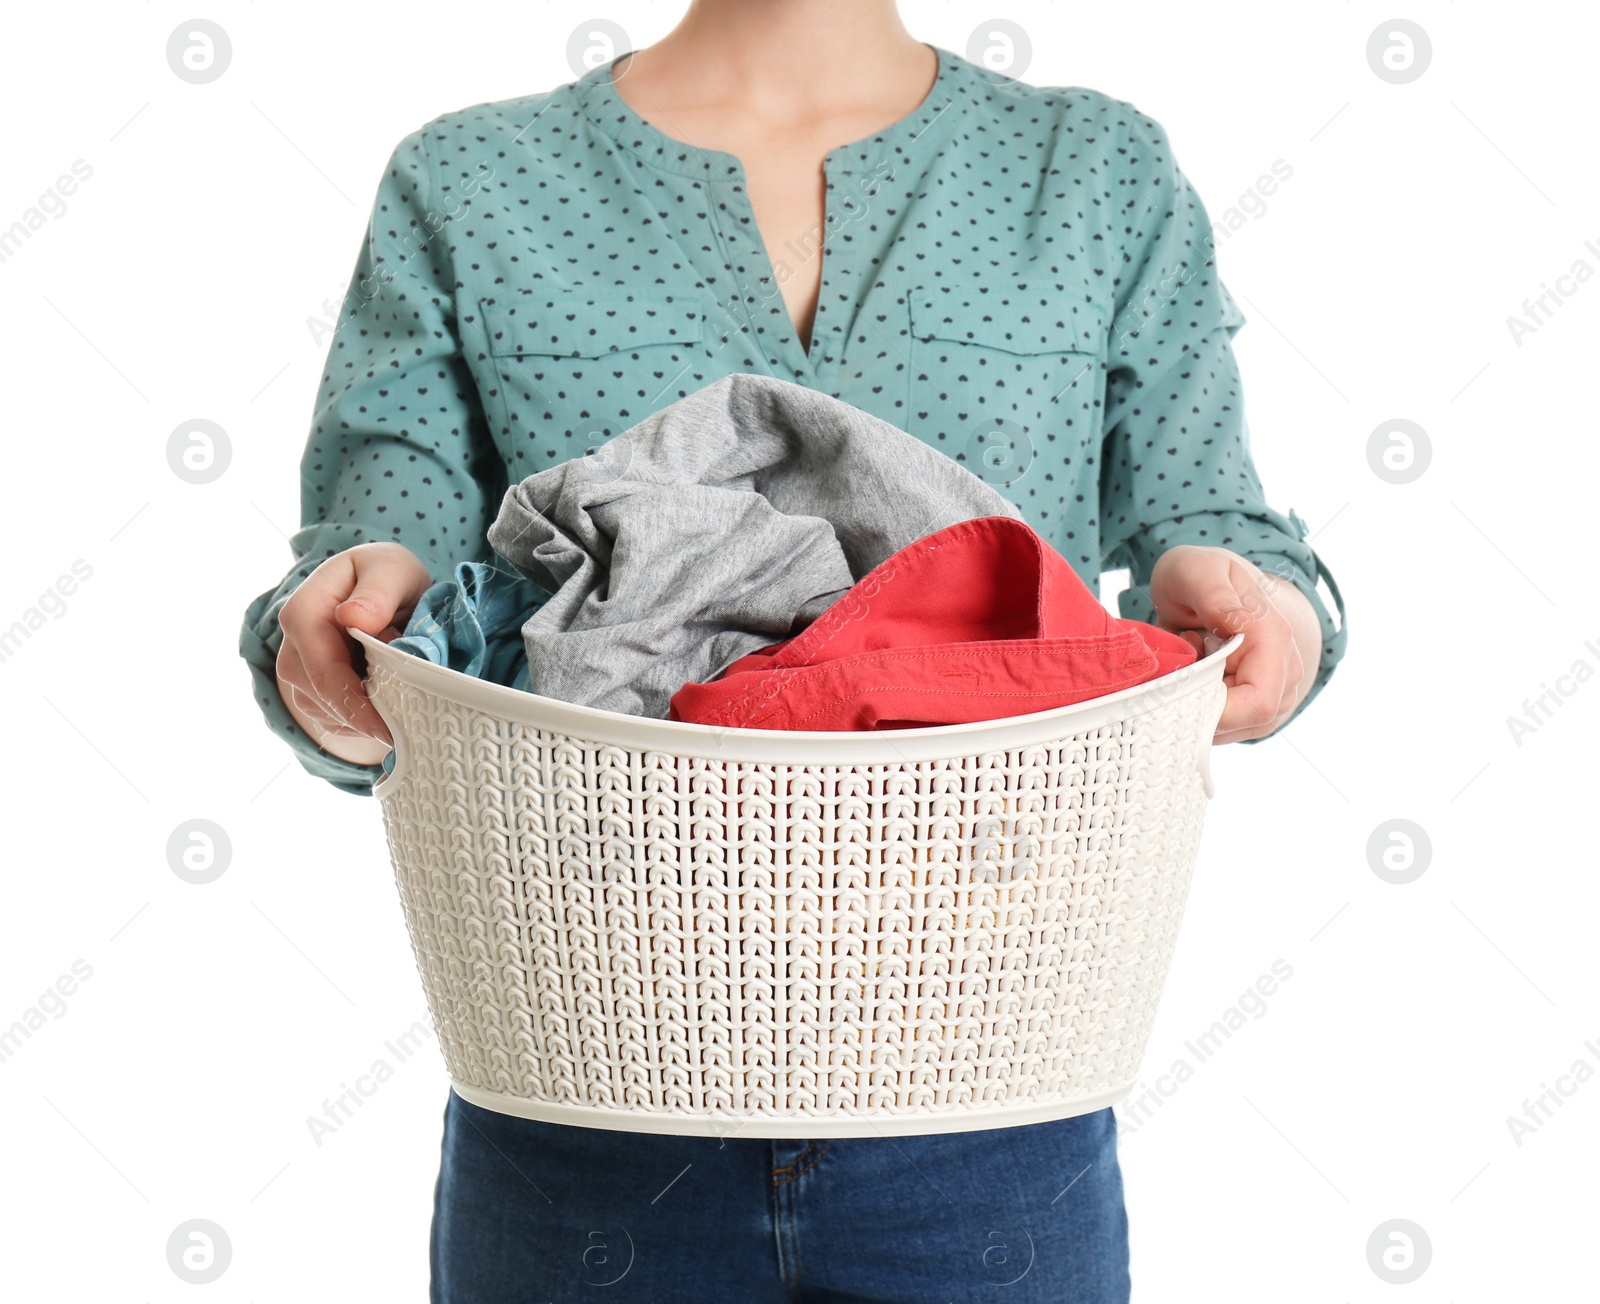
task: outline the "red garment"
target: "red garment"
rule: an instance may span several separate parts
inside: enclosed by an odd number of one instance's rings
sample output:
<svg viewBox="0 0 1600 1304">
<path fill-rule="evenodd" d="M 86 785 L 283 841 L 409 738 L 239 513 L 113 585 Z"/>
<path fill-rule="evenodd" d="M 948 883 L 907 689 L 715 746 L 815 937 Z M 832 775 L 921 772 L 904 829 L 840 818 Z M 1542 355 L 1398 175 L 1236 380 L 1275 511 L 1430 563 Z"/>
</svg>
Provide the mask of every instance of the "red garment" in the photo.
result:
<svg viewBox="0 0 1600 1304">
<path fill-rule="evenodd" d="M 1196 651 L 1186 640 L 1149 623 L 1113 618 L 1065 560 L 1024 522 L 1001 515 L 959 522 L 920 539 L 876 566 L 798 635 L 738 658 L 708 683 L 688 683 L 670 699 L 668 719 L 751 728 L 821 730 L 893 729 L 996 719 L 1068 705 L 1142 683 L 1194 662 Z"/>
</svg>

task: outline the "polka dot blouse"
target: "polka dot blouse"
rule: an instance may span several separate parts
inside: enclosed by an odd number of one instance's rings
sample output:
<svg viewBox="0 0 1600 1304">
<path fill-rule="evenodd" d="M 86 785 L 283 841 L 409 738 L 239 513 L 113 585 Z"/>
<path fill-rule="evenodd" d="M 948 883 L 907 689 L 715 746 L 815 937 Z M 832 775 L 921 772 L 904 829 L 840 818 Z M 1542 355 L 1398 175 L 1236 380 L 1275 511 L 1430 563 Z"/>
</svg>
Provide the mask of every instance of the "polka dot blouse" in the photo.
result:
<svg viewBox="0 0 1600 1304">
<path fill-rule="evenodd" d="M 1103 571 L 1130 567 L 1132 586 L 1117 599 L 1124 617 L 1152 619 L 1146 587 L 1156 557 L 1178 543 L 1224 546 L 1297 584 L 1320 614 L 1325 642 L 1313 697 L 1344 651 L 1343 604 L 1299 517 L 1269 508 L 1252 462 L 1231 338 L 1245 321 L 1215 270 L 1210 222 L 1156 123 L 1128 104 L 1084 88 L 1043 88 L 1005 79 L 937 46 L 939 74 L 920 108 L 872 137 L 835 148 L 825 157 L 826 219 L 816 241 L 764 247 L 737 156 L 679 141 L 642 118 L 617 95 L 608 63 L 552 90 L 447 112 L 403 138 L 387 163 L 329 354 L 302 465 L 302 522 L 287 575 L 248 606 L 239 641 L 266 719 L 311 773 L 365 795 L 380 767 L 350 764 L 320 749 L 287 713 L 274 682 L 283 600 L 324 559 L 364 541 L 396 540 L 442 579 L 458 560 L 492 560 L 485 533 L 509 484 L 588 451 L 674 401 L 734 371 L 776 375 L 826 392 L 890 422 L 968 466 L 1011 500 L 1092 587 Z M 809 349 L 801 346 L 779 289 L 799 264 L 821 256 L 822 282 Z M 1341 616 L 1335 622 L 1315 586 L 1321 574 Z"/>
</svg>

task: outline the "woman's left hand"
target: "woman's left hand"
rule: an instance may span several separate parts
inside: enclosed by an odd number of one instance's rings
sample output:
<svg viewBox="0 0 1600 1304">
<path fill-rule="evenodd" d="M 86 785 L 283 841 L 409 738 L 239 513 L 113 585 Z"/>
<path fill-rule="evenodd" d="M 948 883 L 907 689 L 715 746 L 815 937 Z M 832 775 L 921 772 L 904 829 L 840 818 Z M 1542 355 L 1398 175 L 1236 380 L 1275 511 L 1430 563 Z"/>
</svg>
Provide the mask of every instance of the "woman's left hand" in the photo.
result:
<svg viewBox="0 0 1600 1304">
<path fill-rule="evenodd" d="M 1207 654 L 1206 635 L 1225 640 L 1242 631 L 1246 638 L 1223 667 L 1227 698 L 1213 741 L 1223 743 L 1265 737 L 1284 724 L 1311 687 L 1321 658 L 1321 626 L 1314 607 L 1292 582 L 1264 572 L 1249 560 L 1221 547 L 1178 545 L 1159 556 L 1148 588 L 1156 613 L 1156 624 L 1187 639 L 1202 657 Z"/>
</svg>

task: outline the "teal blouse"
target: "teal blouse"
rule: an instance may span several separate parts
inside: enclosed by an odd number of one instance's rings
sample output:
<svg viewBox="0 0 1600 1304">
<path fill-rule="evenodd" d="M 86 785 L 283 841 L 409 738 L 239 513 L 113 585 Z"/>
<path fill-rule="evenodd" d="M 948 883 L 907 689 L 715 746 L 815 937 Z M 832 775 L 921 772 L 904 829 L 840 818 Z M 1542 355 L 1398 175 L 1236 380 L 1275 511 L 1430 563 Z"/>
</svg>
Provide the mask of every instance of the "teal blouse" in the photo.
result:
<svg viewBox="0 0 1600 1304">
<path fill-rule="evenodd" d="M 238 642 L 267 722 L 313 775 L 365 795 L 381 767 L 354 765 L 321 750 L 288 714 L 274 682 L 283 601 L 322 560 L 363 541 L 397 540 L 443 580 L 458 560 L 492 560 L 485 535 L 508 485 L 595 447 L 664 406 L 732 372 L 767 373 L 819 389 L 887 420 L 969 466 L 1011 500 L 1092 587 L 1103 570 L 1131 567 L 1132 588 L 1118 596 L 1124 617 L 1152 619 L 1146 584 L 1157 556 L 1178 543 L 1224 546 L 1295 583 L 1319 612 L 1325 643 L 1310 702 L 1344 653 L 1343 603 L 1300 518 L 1269 507 L 1252 461 L 1232 338 L 1246 320 L 1217 275 L 1210 221 L 1155 121 L 1094 89 L 1029 86 L 938 47 L 939 74 L 920 108 L 881 132 L 826 154 L 826 220 L 817 240 L 765 249 L 736 155 L 678 141 L 637 115 L 614 90 L 608 63 L 551 90 L 449 111 L 403 137 L 387 162 L 329 353 L 301 466 L 301 521 L 285 578 L 249 603 Z M 802 349 L 779 288 L 804 259 L 822 257 L 822 281 L 810 346 Z M 1340 614 L 1336 623 L 1315 587 L 1320 574 Z"/>
</svg>

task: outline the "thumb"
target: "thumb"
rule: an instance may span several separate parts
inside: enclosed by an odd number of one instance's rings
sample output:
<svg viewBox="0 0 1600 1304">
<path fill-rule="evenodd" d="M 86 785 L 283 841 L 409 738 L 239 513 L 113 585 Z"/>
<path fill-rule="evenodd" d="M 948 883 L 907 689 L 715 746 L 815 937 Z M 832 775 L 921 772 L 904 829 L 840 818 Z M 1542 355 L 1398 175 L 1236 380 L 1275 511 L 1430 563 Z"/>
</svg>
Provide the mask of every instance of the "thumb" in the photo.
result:
<svg viewBox="0 0 1600 1304">
<path fill-rule="evenodd" d="M 334 608 L 334 618 L 346 626 L 380 638 L 388 628 L 403 623 L 396 617 L 408 614 L 430 581 L 426 567 L 408 551 L 396 549 L 365 553 L 358 550 L 353 552 L 354 582 L 347 597 Z"/>
<path fill-rule="evenodd" d="M 363 632 L 376 636 L 392 625 L 391 619 L 394 614 L 394 603 L 382 594 L 373 592 L 358 585 L 352 595 L 334 607 L 334 617 L 342 625 L 359 629 Z"/>
<path fill-rule="evenodd" d="M 1158 624 L 1175 632 L 1198 629 L 1225 638 L 1236 632 L 1249 618 L 1248 607 L 1227 577 L 1211 576 L 1189 577 L 1190 583 L 1176 585 L 1161 595 L 1157 604 Z"/>
<path fill-rule="evenodd" d="M 1237 633 L 1249 623 L 1252 613 L 1248 605 L 1232 584 L 1220 579 L 1209 583 L 1191 597 L 1190 604 L 1200 625 L 1213 635 L 1225 639 Z"/>
</svg>

